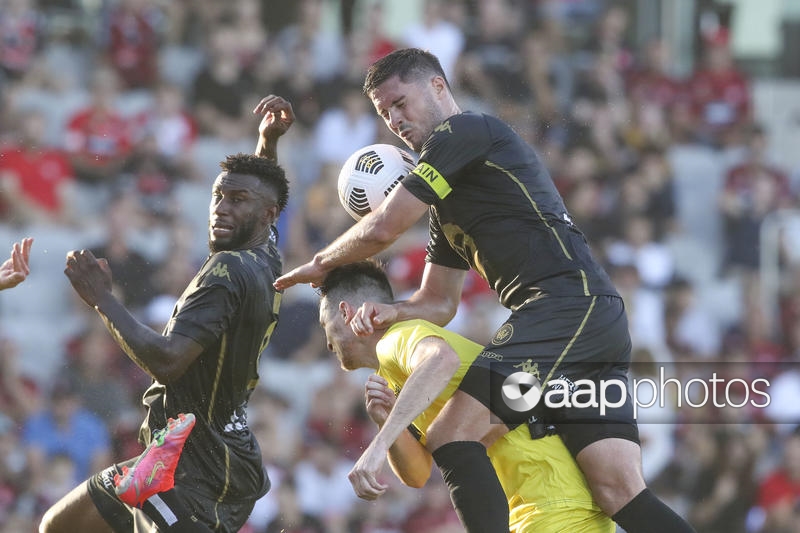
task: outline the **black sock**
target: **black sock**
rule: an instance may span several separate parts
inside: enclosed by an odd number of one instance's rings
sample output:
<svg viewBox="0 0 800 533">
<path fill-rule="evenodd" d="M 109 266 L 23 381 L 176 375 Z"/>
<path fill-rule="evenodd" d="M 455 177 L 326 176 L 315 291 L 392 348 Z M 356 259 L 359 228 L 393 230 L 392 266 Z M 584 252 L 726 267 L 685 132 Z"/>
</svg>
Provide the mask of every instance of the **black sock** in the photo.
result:
<svg viewBox="0 0 800 533">
<path fill-rule="evenodd" d="M 682 518 L 646 488 L 636 496 L 614 515 L 612 519 L 629 533 L 695 533 L 694 529 Z"/>
<path fill-rule="evenodd" d="M 156 494 L 147 499 L 142 506 L 142 511 L 155 522 L 161 533 L 214 533 L 211 529 L 197 520 L 178 498 L 174 489 Z"/>
<path fill-rule="evenodd" d="M 509 529 L 509 511 L 507 499 L 484 447 L 481 443 L 472 441 L 458 441 L 443 445 L 432 454 L 435 461 L 449 490 L 454 507 L 468 533 L 507 533 Z"/>
</svg>

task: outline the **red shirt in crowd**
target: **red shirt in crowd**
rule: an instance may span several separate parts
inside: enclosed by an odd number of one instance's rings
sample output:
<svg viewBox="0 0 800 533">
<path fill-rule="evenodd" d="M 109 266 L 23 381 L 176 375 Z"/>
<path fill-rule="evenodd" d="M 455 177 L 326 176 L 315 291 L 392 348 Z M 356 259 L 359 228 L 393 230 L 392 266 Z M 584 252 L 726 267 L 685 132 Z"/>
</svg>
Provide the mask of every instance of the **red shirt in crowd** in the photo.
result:
<svg viewBox="0 0 800 533">
<path fill-rule="evenodd" d="M 130 152 L 132 145 L 130 126 L 127 120 L 120 115 L 113 112 L 98 111 L 90 108 L 79 112 L 68 121 L 65 146 L 68 152 L 94 158 L 100 166 L 109 161 L 126 155 Z"/>
<path fill-rule="evenodd" d="M 800 502 L 800 480 L 791 480 L 784 470 L 777 470 L 765 479 L 760 486 L 758 500 L 758 505 L 764 509 L 768 509 L 773 506 L 786 501 L 795 502 Z"/>
<path fill-rule="evenodd" d="M 56 149 L 27 150 L 18 145 L 12 145 L 0 150 L 0 175 L 8 173 L 17 178 L 22 192 L 32 201 L 50 213 L 57 213 L 61 210 L 60 199 L 58 192 L 59 187 L 66 182 L 72 181 L 73 175 L 71 165 L 63 152 Z"/>
<path fill-rule="evenodd" d="M 749 116 L 751 103 L 749 82 L 744 75 L 733 69 L 722 71 L 700 70 L 693 75 L 688 84 L 688 93 L 694 115 L 702 122 L 713 127 L 723 127 L 742 122 Z"/>
<path fill-rule="evenodd" d="M 151 87 L 156 80 L 158 72 L 158 37 L 153 25 L 145 12 L 118 8 L 110 14 L 108 53 L 112 65 L 128 87 Z"/>
</svg>

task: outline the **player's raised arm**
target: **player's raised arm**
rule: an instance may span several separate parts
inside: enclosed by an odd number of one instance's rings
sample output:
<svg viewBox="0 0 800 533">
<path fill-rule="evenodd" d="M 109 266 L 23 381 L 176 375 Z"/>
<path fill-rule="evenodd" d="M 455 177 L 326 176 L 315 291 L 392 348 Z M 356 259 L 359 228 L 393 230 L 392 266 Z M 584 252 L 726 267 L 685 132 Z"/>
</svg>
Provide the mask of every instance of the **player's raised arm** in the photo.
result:
<svg viewBox="0 0 800 533">
<path fill-rule="evenodd" d="M 252 112 L 263 117 L 259 125 L 259 137 L 255 151 L 255 155 L 277 161 L 277 141 L 291 126 L 296 119 L 290 102 L 279 96 L 270 95 L 261 99 Z"/>
</svg>

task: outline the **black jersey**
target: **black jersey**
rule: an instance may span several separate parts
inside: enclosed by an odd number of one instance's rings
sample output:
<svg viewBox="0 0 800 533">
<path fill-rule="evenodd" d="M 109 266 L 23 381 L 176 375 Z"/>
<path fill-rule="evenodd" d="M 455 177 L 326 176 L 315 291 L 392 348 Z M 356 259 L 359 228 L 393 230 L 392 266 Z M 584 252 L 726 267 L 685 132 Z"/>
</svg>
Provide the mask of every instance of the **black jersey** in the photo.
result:
<svg viewBox="0 0 800 533">
<path fill-rule="evenodd" d="M 165 331 L 192 338 L 205 349 L 178 380 L 165 385 L 155 381 L 143 397 L 149 413 L 141 429 L 141 440 L 146 444 L 151 438 L 151 430 L 165 426 L 167 418 L 183 412 L 196 414 L 196 424 L 185 446 L 175 478 L 177 483 L 219 501 L 259 497 L 268 491 L 269 482 L 264 471 L 259 447 L 247 424 L 246 408 L 249 397 L 258 382 L 258 360 L 277 322 L 280 296 L 271 285 L 281 272 L 281 259 L 273 241 L 262 246 L 245 250 L 220 252 L 210 255 L 178 301 Z"/>
<path fill-rule="evenodd" d="M 472 267 L 486 280 L 498 294 L 503 305 L 512 310 L 543 296 L 612 295 L 618 294 L 604 270 L 592 257 L 585 237 L 573 223 L 549 174 L 533 149 L 506 124 L 492 116 L 470 113 L 453 115 L 437 126 L 422 148 L 418 165 L 401 183 L 416 197 L 430 205 L 430 237 L 427 260 L 438 265 L 464 269 Z"/>
</svg>

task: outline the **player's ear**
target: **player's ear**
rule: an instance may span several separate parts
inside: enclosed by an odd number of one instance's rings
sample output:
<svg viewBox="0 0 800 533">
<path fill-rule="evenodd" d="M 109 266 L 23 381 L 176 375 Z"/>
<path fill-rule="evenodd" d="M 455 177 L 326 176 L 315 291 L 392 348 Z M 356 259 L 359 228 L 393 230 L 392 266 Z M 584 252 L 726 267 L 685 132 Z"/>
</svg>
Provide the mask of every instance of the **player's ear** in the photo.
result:
<svg viewBox="0 0 800 533">
<path fill-rule="evenodd" d="M 436 91 L 437 95 L 441 95 L 441 93 L 445 90 L 447 86 L 445 80 L 440 76 L 434 76 L 431 81 L 435 91 Z"/>
<path fill-rule="evenodd" d="M 339 306 L 339 311 L 340 315 L 346 323 L 349 323 L 353 316 L 355 315 L 356 309 L 346 301 L 340 301 Z"/>
</svg>

